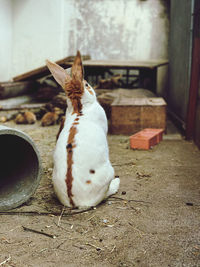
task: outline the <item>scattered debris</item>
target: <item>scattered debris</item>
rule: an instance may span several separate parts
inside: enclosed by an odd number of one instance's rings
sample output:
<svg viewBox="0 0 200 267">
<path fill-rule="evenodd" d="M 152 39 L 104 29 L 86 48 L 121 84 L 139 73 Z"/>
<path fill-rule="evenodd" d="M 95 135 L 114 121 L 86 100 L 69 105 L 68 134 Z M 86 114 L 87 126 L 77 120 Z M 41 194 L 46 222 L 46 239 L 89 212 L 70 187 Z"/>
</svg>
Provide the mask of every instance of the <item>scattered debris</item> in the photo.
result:
<svg viewBox="0 0 200 267">
<path fill-rule="evenodd" d="M 131 162 L 122 163 L 116 164 L 115 163 L 111 165 L 114 166 L 118 166 L 131 165 L 137 165 L 135 163 L 131 161 Z"/>
<path fill-rule="evenodd" d="M 123 77 L 122 76 L 121 74 L 117 74 L 113 76 L 112 77 L 107 79 L 103 79 L 99 80 L 99 81 L 98 85 L 93 88 L 96 89 L 111 89 L 120 88 L 121 86 L 121 80 L 119 80 Z"/>
<path fill-rule="evenodd" d="M 1 261 L 0 266 L 4 265 L 5 264 L 11 260 L 11 256 L 9 254 L 9 257 L 2 262 Z"/>
<path fill-rule="evenodd" d="M 98 251 L 100 251 L 104 249 L 99 247 L 98 247 L 92 244 L 87 242 L 86 245 L 90 246 L 94 248 Z"/>
<path fill-rule="evenodd" d="M 56 248 L 57 249 L 59 249 L 67 240 L 68 239 L 65 240 L 59 244 Z"/>
<path fill-rule="evenodd" d="M 73 247 L 75 247 L 81 249 L 81 250 L 85 249 L 86 251 L 86 248 L 82 246 L 74 244 L 73 243 Z"/>
<path fill-rule="evenodd" d="M 120 200 L 128 202 L 136 202 L 140 203 L 153 204 L 150 202 L 141 200 L 127 199 L 122 198 L 115 196 L 110 196 L 109 199 L 116 200 Z"/>
<path fill-rule="evenodd" d="M 148 178 L 152 176 L 149 174 L 144 173 L 140 172 L 136 172 L 137 178 L 141 179 L 142 178 Z"/>
<path fill-rule="evenodd" d="M 34 124 L 36 121 L 36 117 L 34 113 L 29 111 L 24 111 L 26 112 L 20 113 L 16 116 L 15 121 L 18 124 Z"/>
<path fill-rule="evenodd" d="M 45 114 L 44 115 L 41 120 L 41 125 L 43 126 L 47 126 L 54 125 L 58 122 L 59 116 L 60 111 L 55 109 L 56 110 L 52 112 L 48 112 Z"/>
<path fill-rule="evenodd" d="M 184 203 L 188 206 L 194 206 L 194 204 L 190 202 L 189 202 Z"/>
<path fill-rule="evenodd" d="M 11 243 L 7 238 L 3 237 L 1 239 L 4 243 L 4 240 L 7 244 L 11 244 Z"/>
<path fill-rule="evenodd" d="M 25 231 L 29 231 L 35 233 L 47 236 L 54 239 L 56 238 L 56 235 L 49 234 L 45 232 L 36 230 L 34 229 L 28 228 L 24 226 L 22 226 Z"/>
<path fill-rule="evenodd" d="M 63 207 L 60 215 L 58 219 L 58 221 L 57 225 L 60 226 L 60 222 L 62 217 L 65 210 L 65 207 Z"/>
<path fill-rule="evenodd" d="M 64 92 L 60 92 L 59 94 L 52 98 L 51 104 L 53 107 L 57 107 L 64 111 L 64 113 L 67 107 L 67 97 L 65 93 Z"/>
<path fill-rule="evenodd" d="M 38 90 L 36 96 L 36 98 L 40 101 L 49 101 L 53 99 L 56 95 L 58 95 L 61 90 L 60 88 L 51 86 L 41 86 Z"/>
<path fill-rule="evenodd" d="M 115 244 L 111 251 L 110 253 L 111 253 L 116 249 L 116 245 Z"/>
<path fill-rule="evenodd" d="M 87 220 L 88 221 L 89 221 L 95 217 L 95 215 L 94 215 Z"/>
<path fill-rule="evenodd" d="M 60 212 L 45 212 L 29 211 L 25 212 L 21 211 L 0 211 L 0 215 L 15 215 L 20 216 L 18 215 L 31 216 L 36 216 L 34 215 L 43 216 L 50 216 L 54 217 L 55 216 L 59 216 L 60 214 Z M 89 207 L 91 208 L 77 210 L 72 212 L 72 210 L 68 208 L 69 212 L 65 213 L 63 213 L 62 217 L 66 217 L 75 215 L 83 213 L 86 213 L 93 210 L 96 210 L 96 207 Z"/>
<path fill-rule="evenodd" d="M 7 117 L 5 116 L 1 116 L 0 119 L 0 123 L 5 123 L 7 121 Z"/>
</svg>

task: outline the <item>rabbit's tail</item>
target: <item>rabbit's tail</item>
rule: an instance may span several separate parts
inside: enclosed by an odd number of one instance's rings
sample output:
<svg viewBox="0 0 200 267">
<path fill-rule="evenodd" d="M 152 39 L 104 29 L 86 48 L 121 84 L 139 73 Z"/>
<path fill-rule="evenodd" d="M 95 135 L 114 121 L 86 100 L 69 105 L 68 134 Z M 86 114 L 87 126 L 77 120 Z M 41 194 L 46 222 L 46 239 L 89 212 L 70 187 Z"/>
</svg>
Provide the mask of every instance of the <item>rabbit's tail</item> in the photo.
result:
<svg viewBox="0 0 200 267">
<path fill-rule="evenodd" d="M 115 179 L 111 180 L 111 182 L 109 186 L 109 188 L 107 192 L 107 196 L 105 197 L 108 197 L 116 193 L 117 193 L 117 192 L 119 188 L 120 183 L 120 179 L 118 178 L 113 178 Z"/>
</svg>

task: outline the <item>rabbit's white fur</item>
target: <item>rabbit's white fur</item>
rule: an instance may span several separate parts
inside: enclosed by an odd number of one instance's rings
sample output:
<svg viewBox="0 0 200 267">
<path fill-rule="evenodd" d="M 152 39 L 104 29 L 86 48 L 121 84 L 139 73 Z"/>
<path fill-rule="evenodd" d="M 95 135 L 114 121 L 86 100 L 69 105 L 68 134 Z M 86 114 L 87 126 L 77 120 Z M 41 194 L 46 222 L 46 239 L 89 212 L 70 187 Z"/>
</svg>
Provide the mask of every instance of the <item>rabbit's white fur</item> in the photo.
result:
<svg viewBox="0 0 200 267">
<path fill-rule="evenodd" d="M 119 187 L 120 182 L 119 178 L 115 178 L 114 174 L 114 170 L 109 160 L 109 153 L 107 141 L 107 119 L 104 111 L 97 101 L 94 90 L 90 87 L 86 81 L 82 81 L 84 90 L 80 100 L 82 105 L 81 114 L 74 113 L 74 108 L 70 99 L 67 99 L 68 107 L 66 111 L 66 117 L 64 126 L 58 138 L 54 154 L 53 186 L 57 196 L 62 204 L 69 207 L 80 207 L 78 208 L 95 206 L 109 196 L 116 193 Z M 66 179 L 68 164 L 67 158 L 69 153 L 67 149 L 69 135 L 72 127 L 75 128 L 76 132 L 73 139 L 72 158 L 72 165 L 71 170 L 72 178 L 72 186 L 71 191 L 72 195 L 71 200 L 68 194 Z"/>
</svg>

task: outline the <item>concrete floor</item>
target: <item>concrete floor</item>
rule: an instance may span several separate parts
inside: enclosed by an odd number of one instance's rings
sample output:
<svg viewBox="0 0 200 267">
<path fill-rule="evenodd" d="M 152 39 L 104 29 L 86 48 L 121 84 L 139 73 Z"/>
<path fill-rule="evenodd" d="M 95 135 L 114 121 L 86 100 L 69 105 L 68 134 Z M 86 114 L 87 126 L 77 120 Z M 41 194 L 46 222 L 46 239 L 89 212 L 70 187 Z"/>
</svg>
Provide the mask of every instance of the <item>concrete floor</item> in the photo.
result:
<svg viewBox="0 0 200 267">
<path fill-rule="evenodd" d="M 29 134 L 33 139 L 38 147 L 41 154 L 44 171 L 40 185 L 32 199 L 25 205 L 15 210 L 10 215 L 6 214 L 0 216 L 0 244 L 1 248 L 0 263 L 7 259 L 6 266 L 123 266 L 150 266 L 154 267 L 167 266 L 200 266 L 200 152 L 194 144 L 184 140 L 173 125 L 169 126 L 167 134 L 162 142 L 149 151 L 130 150 L 128 136 L 108 136 L 110 152 L 110 158 L 116 173 L 121 178 L 120 190 L 116 195 L 100 205 L 96 209 L 71 216 L 70 210 L 66 208 L 62 216 L 60 216 L 63 207 L 59 204 L 54 195 L 51 181 L 52 169 L 52 152 L 55 145 L 55 136 L 59 126 L 43 127 L 36 125 L 25 125 L 17 126 L 10 122 L 5 124 L 18 128 Z M 55 239 L 35 233 L 24 231 L 23 226 L 56 235 Z M 39 216 L 38 211 L 47 215 Z"/>
</svg>

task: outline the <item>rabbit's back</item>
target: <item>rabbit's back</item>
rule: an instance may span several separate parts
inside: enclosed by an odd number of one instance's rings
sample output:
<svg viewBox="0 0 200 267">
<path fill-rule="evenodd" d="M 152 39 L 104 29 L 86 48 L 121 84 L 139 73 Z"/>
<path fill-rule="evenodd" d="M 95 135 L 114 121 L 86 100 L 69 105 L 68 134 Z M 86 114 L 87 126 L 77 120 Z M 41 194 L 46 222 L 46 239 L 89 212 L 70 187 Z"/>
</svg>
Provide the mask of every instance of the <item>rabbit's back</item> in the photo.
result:
<svg viewBox="0 0 200 267">
<path fill-rule="evenodd" d="M 82 116 L 67 114 L 65 125 L 58 139 L 54 156 L 54 175 L 53 179 L 54 183 L 55 191 L 61 190 L 64 198 L 68 198 L 66 187 L 67 171 L 69 167 L 69 155 L 71 152 L 71 166 L 72 186 L 71 191 L 75 204 L 79 206 L 84 203 L 84 206 L 94 205 L 100 201 L 105 197 L 105 193 L 110 181 L 114 176 L 114 171 L 110 163 L 108 147 L 106 135 L 107 129 L 107 122 L 104 110 L 103 110 L 98 103 L 87 109 L 83 109 Z M 69 141 L 72 129 L 75 133 L 71 144 Z M 62 184 L 62 190 L 61 188 L 60 184 Z"/>
<path fill-rule="evenodd" d="M 47 61 L 47 65 L 55 79 L 65 91 L 67 98 L 67 104 L 66 119 L 62 130 L 63 125 L 62 123 L 59 131 L 58 138 L 54 155 L 54 159 L 53 182 L 55 191 L 62 204 L 72 207 L 94 206 L 110 195 L 115 194 L 119 187 L 120 179 L 114 177 L 114 171 L 109 160 L 109 154 L 107 140 L 106 136 L 107 132 L 107 119 L 104 111 L 97 101 L 95 92 L 89 84 L 84 80 L 83 73 L 83 67 L 80 52 L 78 51 L 73 63 L 71 71 L 71 76 L 60 66 L 53 62 Z"/>
</svg>

